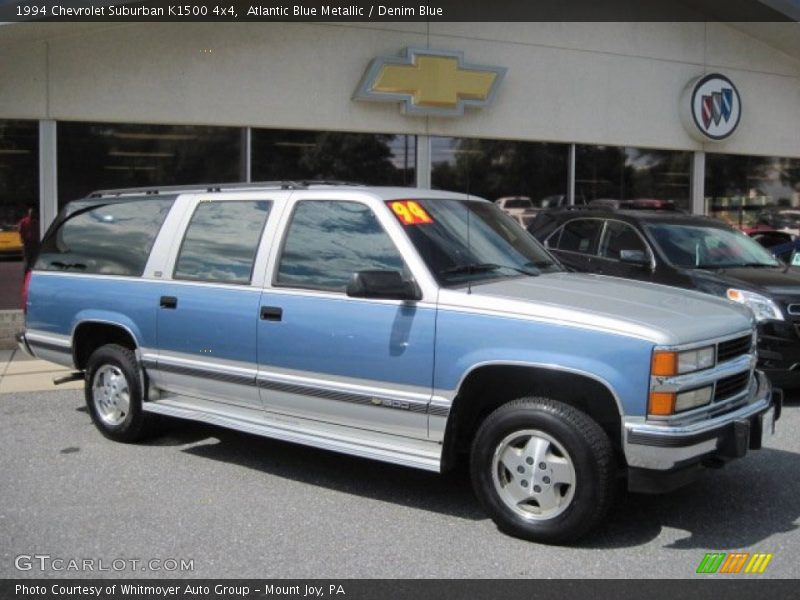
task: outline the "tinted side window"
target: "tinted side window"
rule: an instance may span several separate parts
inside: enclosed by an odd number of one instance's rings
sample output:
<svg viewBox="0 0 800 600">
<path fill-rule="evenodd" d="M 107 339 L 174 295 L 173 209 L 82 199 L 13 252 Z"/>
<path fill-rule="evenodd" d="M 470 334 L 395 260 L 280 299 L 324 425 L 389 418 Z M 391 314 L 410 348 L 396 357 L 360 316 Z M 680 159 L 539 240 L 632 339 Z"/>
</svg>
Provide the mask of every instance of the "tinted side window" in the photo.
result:
<svg viewBox="0 0 800 600">
<path fill-rule="evenodd" d="M 294 210 L 278 267 L 276 283 L 280 285 L 332 291 L 344 291 L 353 274 L 362 270 L 383 270 L 404 271 L 403 259 L 369 207 L 359 203 L 346 201 L 300 201 Z"/>
<path fill-rule="evenodd" d="M 153 243 L 173 203 L 174 198 L 166 199 L 162 198 L 92 205 L 76 209 L 58 225 L 54 231 L 43 242 L 36 268 L 44 270 L 69 271 L 94 274 L 140 276 L 143 272 Z"/>
<path fill-rule="evenodd" d="M 648 248 L 636 231 L 630 225 L 617 221 L 608 221 L 601 244 L 600 251 L 601 256 L 612 259 L 619 260 L 621 250 L 639 250 L 649 255 Z"/>
<path fill-rule="evenodd" d="M 602 228 L 603 221 L 598 219 L 577 219 L 567 223 L 563 228 L 557 244 L 551 246 L 557 249 L 588 254 L 595 254 L 597 249 L 598 242 Z"/>
<path fill-rule="evenodd" d="M 251 281 L 253 266 L 261 235 L 271 207 L 271 201 L 216 201 L 212 202 L 201 202 L 197 207 L 188 226 L 175 267 L 174 278 L 199 281 L 247 284 Z"/>
</svg>

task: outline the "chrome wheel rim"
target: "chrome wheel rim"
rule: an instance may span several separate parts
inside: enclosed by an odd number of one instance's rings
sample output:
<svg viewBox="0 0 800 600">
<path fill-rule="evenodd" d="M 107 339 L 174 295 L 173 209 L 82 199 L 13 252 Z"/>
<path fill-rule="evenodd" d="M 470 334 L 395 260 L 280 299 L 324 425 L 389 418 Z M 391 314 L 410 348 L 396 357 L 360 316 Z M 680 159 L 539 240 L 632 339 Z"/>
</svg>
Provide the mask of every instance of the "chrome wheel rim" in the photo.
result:
<svg viewBox="0 0 800 600">
<path fill-rule="evenodd" d="M 561 443 L 548 434 L 538 430 L 522 430 L 507 435 L 496 448 L 492 463 L 492 475 L 495 489 L 502 502 L 522 518 L 533 521 L 552 519 L 566 510 L 573 500 L 576 486 L 576 475 L 572 459 Z"/>
<path fill-rule="evenodd" d="M 124 422 L 129 413 L 130 407 L 130 392 L 128 382 L 121 370 L 113 365 L 103 365 L 94 374 L 92 385 L 92 397 L 97 414 L 103 423 L 112 426 L 117 426 Z"/>
</svg>

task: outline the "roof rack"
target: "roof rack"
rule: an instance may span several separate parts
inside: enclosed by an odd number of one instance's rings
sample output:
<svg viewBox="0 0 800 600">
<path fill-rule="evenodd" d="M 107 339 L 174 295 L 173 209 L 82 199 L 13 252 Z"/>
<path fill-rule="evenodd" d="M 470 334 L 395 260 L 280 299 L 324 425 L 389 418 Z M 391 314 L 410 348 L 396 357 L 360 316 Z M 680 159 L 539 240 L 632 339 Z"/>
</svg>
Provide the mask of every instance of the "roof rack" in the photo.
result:
<svg viewBox="0 0 800 600">
<path fill-rule="evenodd" d="M 167 186 L 140 187 L 97 190 L 88 194 L 87 198 L 96 198 L 187 193 L 217 193 L 225 191 L 250 191 L 284 189 L 284 190 L 305 189 L 315 185 L 328 186 L 364 186 L 364 183 L 322 179 L 318 180 L 290 180 L 255 182 L 245 182 L 198 184 Z"/>
</svg>

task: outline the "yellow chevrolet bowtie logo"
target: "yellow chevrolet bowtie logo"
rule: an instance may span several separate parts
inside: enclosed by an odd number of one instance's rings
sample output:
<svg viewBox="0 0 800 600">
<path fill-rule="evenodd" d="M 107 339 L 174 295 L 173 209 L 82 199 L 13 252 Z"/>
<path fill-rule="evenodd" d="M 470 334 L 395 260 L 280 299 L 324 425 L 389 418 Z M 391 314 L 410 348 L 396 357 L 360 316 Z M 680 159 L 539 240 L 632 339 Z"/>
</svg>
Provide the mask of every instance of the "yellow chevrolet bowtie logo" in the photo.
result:
<svg viewBox="0 0 800 600">
<path fill-rule="evenodd" d="M 403 109 L 405 113 L 421 115 L 458 116 L 463 114 L 465 106 L 483 107 L 490 104 L 505 73 L 506 68 L 465 64 L 462 52 L 411 48 L 407 48 L 402 57 L 379 57 L 372 61 L 354 96 L 354 99 L 390 102 L 403 102 Z"/>
</svg>

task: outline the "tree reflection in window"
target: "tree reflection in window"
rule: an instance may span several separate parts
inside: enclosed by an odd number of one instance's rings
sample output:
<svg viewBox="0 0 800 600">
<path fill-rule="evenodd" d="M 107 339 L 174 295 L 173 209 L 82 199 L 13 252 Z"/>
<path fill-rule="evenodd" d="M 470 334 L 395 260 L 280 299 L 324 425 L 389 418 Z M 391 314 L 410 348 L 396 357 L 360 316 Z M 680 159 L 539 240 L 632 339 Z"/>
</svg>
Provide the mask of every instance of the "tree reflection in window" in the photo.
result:
<svg viewBox="0 0 800 600">
<path fill-rule="evenodd" d="M 781 211 L 800 207 L 800 159 L 775 157 L 736 155 L 708 154 L 706 158 L 705 181 L 705 210 L 707 214 L 723 219 L 735 226 L 748 226 L 761 223 L 776 229 L 783 229 L 790 214 Z M 788 228 L 795 229 L 796 225 Z"/>
<path fill-rule="evenodd" d="M 284 180 L 334 180 L 386 186 L 415 186 L 416 140 L 415 136 L 403 135 L 253 129 L 252 134 L 252 176 L 255 181 Z"/>
<path fill-rule="evenodd" d="M 403 272 L 405 266 L 401 256 L 369 207 L 356 202 L 340 201 L 302 201 L 297 204 L 288 231 L 278 269 L 276 281 L 279 285 L 322 290 L 343 292 L 355 272 L 365 270 L 389 270 Z"/>
<path fill-rule="evenodd" d="M 526 196 L 532 199 L 535 206 L 542 206 L 543 202 L 551 206 L 561 204 L 554 197 L 565 198 L 568 179 L 568 144 L 563 144 L 441 137 L 434 137 L 431 142 L 432 148 L 432 186 L 436 189 L 462 192 L 486 198 L 493 201 L 506 196 Z"/>
<path fill-rule="evenodd" d="M 261 235 L 271 207 L 271 201 L 219 201 L 215 202 L 203 202 L 198 205 L 188 227 L 175 268 L 175 279 L 243 284 L 248 284 L 251 280 L 253 266 Z"/>
</svg>

